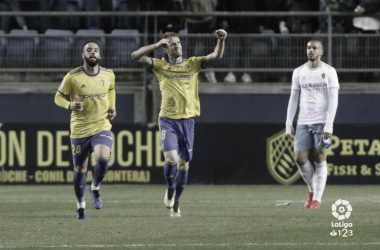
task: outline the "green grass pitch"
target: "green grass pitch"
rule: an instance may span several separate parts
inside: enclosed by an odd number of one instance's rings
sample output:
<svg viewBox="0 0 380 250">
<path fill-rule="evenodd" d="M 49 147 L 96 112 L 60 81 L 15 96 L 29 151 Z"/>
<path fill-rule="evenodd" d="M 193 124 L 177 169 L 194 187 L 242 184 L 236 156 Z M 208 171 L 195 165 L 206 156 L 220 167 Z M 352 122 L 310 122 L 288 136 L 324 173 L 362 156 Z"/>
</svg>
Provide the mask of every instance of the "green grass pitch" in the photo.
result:
<svg viewBox="0 0 380 250">
<path fill-rule="evenodd" d="M 101 191 L 105 206 L 100 210 L 96 210 L 92 207 L 91 198 L 87 187 L 85 196 L 88 212 L 88 221 L 76 222 L 76 202 L 72 185 L 32 186 L 0 186 L 0 249 L 178 249 L 356 249 L 380 249 L 380 201 L 379 186 L 327 186 L 322 202 L 322 208 L 317 210 L 304 209 L 303 205 L 307 195 L 306 185 L 281 186 L 264 185 L 260 186 L 226 186 L 188 185 L 183 194 L 180 205 L 182 218 L 170 218 L 170 211 L 164 207 L 163 201 L 166 185 L 112 185 L 102 184 Z M 344 221 L 352 224 L 353 235 L 345 238 L 330 235 L 333 229 L 337 230 L 343 228 L 332 228 L 331 223 L 339 221 L 332 216 L 331 210 L 332 204 L 339 199 L 349 200 L 354 212 Z M 283 201 L 292 201 L 290 206 L 275 206 Z"/>
</svg>

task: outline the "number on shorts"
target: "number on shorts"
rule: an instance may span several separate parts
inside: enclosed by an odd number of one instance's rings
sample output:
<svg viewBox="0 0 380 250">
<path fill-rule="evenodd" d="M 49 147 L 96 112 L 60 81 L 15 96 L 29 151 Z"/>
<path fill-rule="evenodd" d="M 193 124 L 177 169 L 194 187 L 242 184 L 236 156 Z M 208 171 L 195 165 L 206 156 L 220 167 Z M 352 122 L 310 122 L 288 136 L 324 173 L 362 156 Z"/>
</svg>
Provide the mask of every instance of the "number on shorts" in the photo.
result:
<svg viewBox="0 0 380 250">
<path fill-rule="evenodd" d="M 80 154 L 81 150 L 81 145 L 77 145 L 77 146 L 75 150 L 75 146 L 76 145 L 72 144 L 72 152 L 75 156 L 75 154 Z"/>
<path fill-rule="evenodd" d="M 161 140 L 165 140 L 166 136 L 166 130 L 162 130 L 161 133 Z"/>
</svg>

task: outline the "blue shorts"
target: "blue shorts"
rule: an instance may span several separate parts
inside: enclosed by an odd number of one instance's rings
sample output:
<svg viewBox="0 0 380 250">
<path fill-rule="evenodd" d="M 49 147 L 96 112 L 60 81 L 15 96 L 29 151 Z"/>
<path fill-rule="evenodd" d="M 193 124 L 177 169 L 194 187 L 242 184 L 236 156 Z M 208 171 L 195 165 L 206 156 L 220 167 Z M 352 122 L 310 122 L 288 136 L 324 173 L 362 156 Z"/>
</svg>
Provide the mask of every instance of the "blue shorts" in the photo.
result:
<svg viewBox="0 0 380 250">
<path fill-rule="evenodd" d="M 160 117 L 159 122 L 161 137 L 161 141 L 162 147 L 164 152 L 172 150 L 177 150 L 179 157 L 184 160 L 189 161 L 192 159 L 193 152 L 194 136 L 194 118 L 180 119 L 172 119 Z"/>
<path fill-rule="evenodd" d="M 313 148 L 318 149 L 324 148 L 328 148 L 331 144 L 330 139 L 325 140 L 324 141 L 322 132 L 324 127 L 324 124 L 313 124 L 309 125 L 297 125 L 296 128 L 296 132 L 294 144 L 294 150 L 295 152 L 299 151 L 306 150 Z"/>
<path fill-rule="evenodd" d="M 102 144 L 107 146 L 112 150 L 113 141 L 112 137 L 111 132 L 107 130 L 104 130 L 92 136 L 83 138 L 71 138 L 72 146 L 72 153 L 74 162 L 74 166 L 80 166 L 84 164 L 84 163 L 92 152 L 94 151 L 93 148 L 95 145 Z"/>
</svg>

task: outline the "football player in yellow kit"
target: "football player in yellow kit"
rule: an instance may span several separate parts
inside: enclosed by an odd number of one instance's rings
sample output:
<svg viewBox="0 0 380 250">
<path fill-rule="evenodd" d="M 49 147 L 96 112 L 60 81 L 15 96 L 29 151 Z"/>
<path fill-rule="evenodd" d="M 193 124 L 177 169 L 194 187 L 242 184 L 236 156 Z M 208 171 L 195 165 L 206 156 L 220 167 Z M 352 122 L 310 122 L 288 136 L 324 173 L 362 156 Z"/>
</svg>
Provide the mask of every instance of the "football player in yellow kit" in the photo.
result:
<svg viewBox="0 0 380 250">
<path fill-rule="evenodd" d="M 89 155 L 94 151 L 96 156 L 97 162 L 95 167 L 93 180 L 90 191 L 94 208 L 99 209 L 103 208 L 103 202 L 99 191 L 100 183 L 104 178 L 108 170 L 108 164 L 113 142 L 112 136 L 110 131 L 112 126 L 110 120 L 114 119 L 116 115 L 115 101 L 116 97 L 115 90 L 115 76 L 112 70 L 104 68 L 99 66 L 100 54 L 100 47 L 95 41 L 89 41 L 85 43 L 82 56 L 84 60 L 84 65 L 77 68 L 66 74 L 55 96 L 55 103 L 61 107 L 72 111 L 70 124 L 72 148 L 72 153 L 74 161 L 74 174 L 73 178 L 74 188 L 77 199 L 77 220 L 87 220 L 86 205 L 84 199 L 86 176 Z M 71 102 L 66 100 L 66 96 L 70 96 Z"/>
<path fill-rule="evenodd" d="M 132 53 L 132 59 L 139 62 L 152 69 L 157 76 L 159 82 L 162 98 L 159 120 L 161 136 L 161 141 L 165 158 L 164 173 L 167 183 L 167 188 L 164 200 L 166 207 L 171 208 L 171 217 L 181 217 L 179 206 L 180 197 L 187 183 L 189 164 L 193 153 L 194 121 L 193 117 L 200 116 L 200 103 L 198 95 L 198 74 L 201 70 L 206 68 L 222 57 L 224 50 L 227 32 L 221 29 L 216 31 L 217 43 L 213 53 L 206 56 L 196 57 L 191 57 L 187 59 L 182 58 L 182 47 L 181 42 L 176 33 L 170 32 L 166 32 L 158 43 L 142 47 Z M 146 55 L 162 46 L 169 59 L 164 58 L 160 59 L 147 57 Z"/>
</svg>

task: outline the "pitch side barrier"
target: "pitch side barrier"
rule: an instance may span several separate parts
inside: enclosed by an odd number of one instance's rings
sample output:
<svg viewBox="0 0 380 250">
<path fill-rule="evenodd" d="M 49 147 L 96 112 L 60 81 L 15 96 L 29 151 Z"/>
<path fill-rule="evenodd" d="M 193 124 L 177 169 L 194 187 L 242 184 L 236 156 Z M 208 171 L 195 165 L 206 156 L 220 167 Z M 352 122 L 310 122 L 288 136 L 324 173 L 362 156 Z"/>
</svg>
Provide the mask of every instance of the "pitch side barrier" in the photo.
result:
<svg viewBox="0 0 380 250">
<path fill-rule="evenodd" d="M 197 123 L 195 130 L 195 136 L 194 157 L 190 165 L 189 184 L 304 184 L 294 160 L 293 148 L 293 141 L 287 139 L 285 134 L 283 125 L 263 124 L 207 124 Z M 0 128 L 0 164 L 4 169 L 0 174 L 0 182 L 4 184 L 71 184 L 73 172 L 71 152 L 76 149 L 71 147 L 69 126 L 60 124 L 12 124 L 4 123 Z M 112 131 L 114 141 L 110 162 L 110 169 L 103 183 L 136 184 L 164 184 L 163 169 L 164 161 L 160 143 L 161 136 L 158 127 L 150 127 L 145 124 L 115 124 Z M 332 144 L 328 152 L 328 184 L 380 184 L 380 133 L 376 124 L 370 125 L 361 125 L 339 124 L 333 127 L 336 133 L 332 138 Z M 93 167 L 96 162 L 94 155 L 92 155 L 89 164 L 87 181 L 92 181 Z"/>
</svg>

